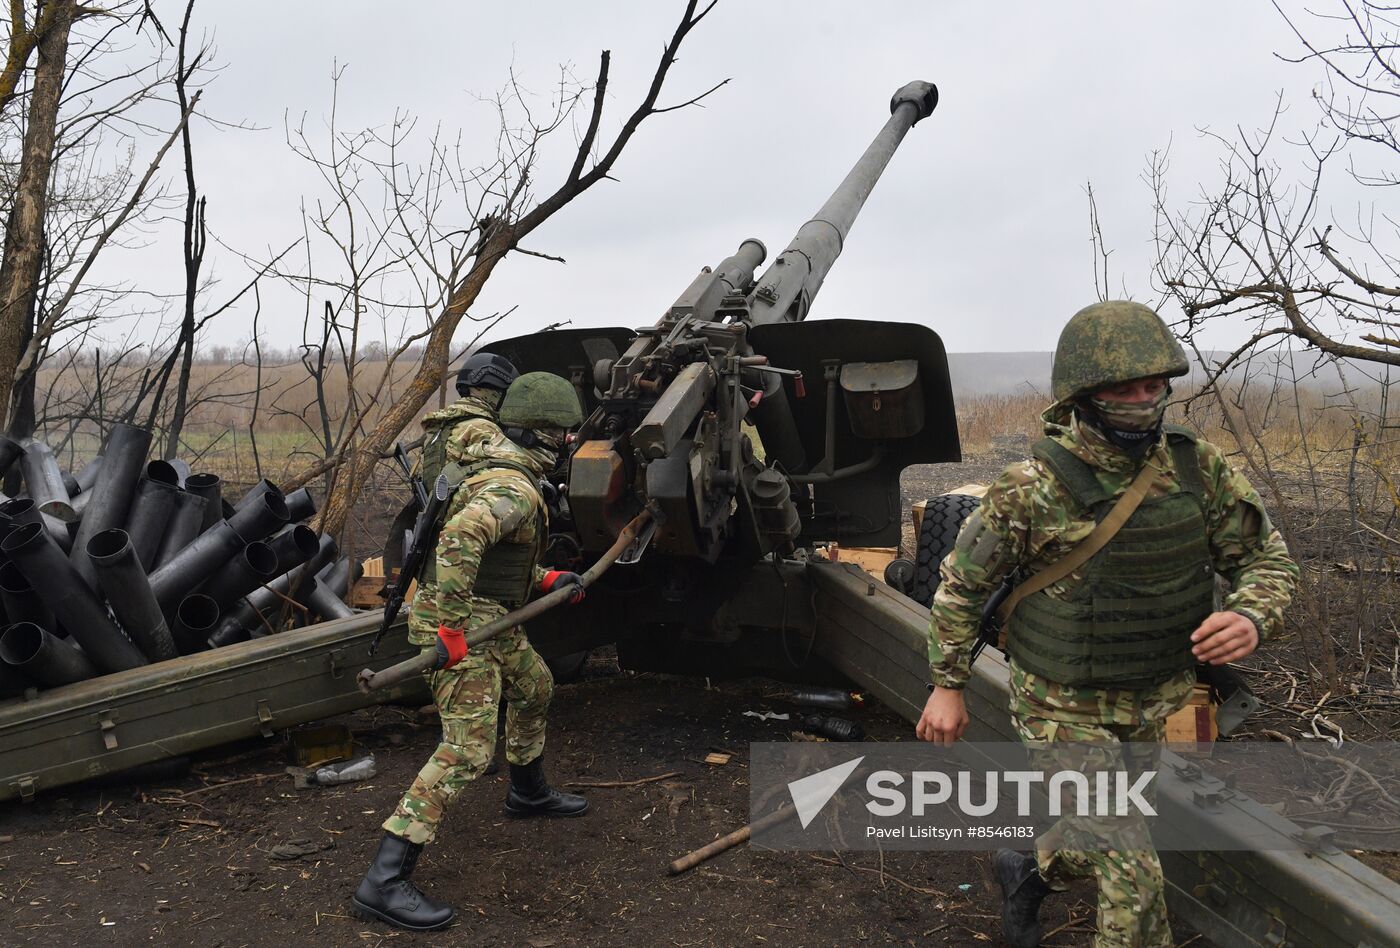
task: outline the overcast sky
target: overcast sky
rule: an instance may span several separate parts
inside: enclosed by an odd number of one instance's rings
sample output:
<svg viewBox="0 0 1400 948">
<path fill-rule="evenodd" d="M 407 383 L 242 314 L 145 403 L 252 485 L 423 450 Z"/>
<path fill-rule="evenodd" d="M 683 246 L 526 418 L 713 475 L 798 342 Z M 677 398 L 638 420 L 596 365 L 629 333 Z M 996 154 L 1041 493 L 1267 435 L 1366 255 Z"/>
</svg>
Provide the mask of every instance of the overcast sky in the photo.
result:
<svg viewBox="0 0 1400 948">
<path fill-rule="evenodd" d="M 822 202 L 887 117 L 890 93 L 911 78 L 934 81 L 942 94 L 937 112 L 910 132 L 859 219 L 814 308 L 814 316 L 856 316 L 926 323 L 940 333 L 949 351 L 1050 350 L 1066 317 L 1095 298 L 1084 185 L 1093 182 L 1115 281 L 1150 302 L 1151 194 L 1142 179 L 1150 152 L 1171 146 L 1173 191 L 1184 198 L 1215 177 L 1219 146 L 1201 138 L 1197 127 L 1258 126 L 1268 120 L 1280 89 L 1293 106 L 1287 120 L 1303 127 L 1316 119 L 1307 94 L 1319 76 L 1313 67 L 1279 62 L 1275 51 L 1296 52 L 1295 39 L 1269 3 L 1190 0 L 1162 3 L 723 0 L 684 44 L 662 99 L 671 103 L 730 79 L 704 106 L 654 117 L 643 125 L 614 173 L 528 239 L 529 248 L 566 258 L 565 265 L 515 254 L 499 268 L 475 309 L 478 314 L 519 307 L 497 336 L 513 335 L 566 319 L 577 325 L 650 325 L 703 265 L 715 264 L 750 235 L 766 242 L 772 259 Z M 601 48 L 612 50 L 612 79 L 604 128 L 610 135 L 638 98 L 683 6 L 677 2 L 416 2 L 200 1 L 194 19 L 211 33 L 224 69 L 208 84 L 202 106 L 210 115 L 258 127 L 231 131 L 196 124 L 195 146 L 211 231 L 224 243 L 256 258 L 300 235 L 300 202 L 328 196 L 284 141 L 284 116 L 323 136 L 331 102 L 333 64 L 344 65 L 337 120 L 342 129 L 386 125 L 399 109 L 418 116 L 421 148 L 432 126 L 462 130 L 464 154 L 490 157 L 496 117 L 480 100 L 502 86 L 512 68 L 526 86 L 547 94 L 562 62 L 591 80 Z M 124 255 L 124 274 L 170 293 L 181 286 L 177 240 L 158 267 L 152 248 Z M 300 341 L 301 303 L 270 291 L 264 297 L 265 337 L 282 347 Z M 248 311 L 235 309 L 211 324 L 207 338 L 222 343 L 248 337 Z M 216 246 L 209 257 L 225 288 L 246 280 L 246 264 Z M 566 133 L 542 166 L 539 189 L 551 191 L 573 142 Z M 159 3 L 171 29 L 183 4 Z"/>
</svg>

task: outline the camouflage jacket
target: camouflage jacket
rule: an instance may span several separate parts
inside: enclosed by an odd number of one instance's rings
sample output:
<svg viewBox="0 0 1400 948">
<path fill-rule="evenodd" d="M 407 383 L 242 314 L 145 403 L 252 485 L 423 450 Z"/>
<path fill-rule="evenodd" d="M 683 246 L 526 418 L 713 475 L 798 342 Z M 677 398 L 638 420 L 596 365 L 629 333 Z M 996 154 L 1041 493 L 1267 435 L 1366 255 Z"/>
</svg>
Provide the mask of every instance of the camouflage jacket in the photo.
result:
<svg viewBox="0 0 1400 948">
<path fill-rule="evenodd" d="M 421 585 L 415 595 L 410 620 L 410 641 L 421 645 L 432 644 L 439 623 L 452 628 L 475 628 L 505 614 L 505 608 L 497 602 L 472 596 L 472 590 L 483 553 L 499 541 L 530 543 L 547 527 L 547 516 L 535 481 L 511 467 L 486 469 L 462 482 L 450 502 L 436 551 L 438 583 Z M 468 463 L 498 458 L 527 468 L 541 477 L 552 464 L 553 456 L 539 449 L 526 449 L 507 438 L 492 421 L 470 418 L 452 428 L 447 452 L 448 462 Z M 460 406 L 473 400 L 461 399 L 451 407 L 425 417 L 424 426 L 453 411 L 461 418 Z M 542 578 L 544 570 L 536 569 L 536 579 Z"/>
<path fill-rule="evenodd" d="M 484 400 L 474 396 L 464 396 L 442 409 L 425 415 L 421 423 L 428 437 L 436 429 L 450 426 L 446 453 L 448 463 L 463 461 L 468 448 L 479 442 L 496 438 L 502 433 L 495 419 L 496 409 Z"/>
<path fill-rule="evenodd" d="M 930 658 L 932 682 L 943 687 L 962 688 L 970 678 L 969 655 L 977 634 L 983 604 L 1013 569 L 1039 570 L 1063 556 L 1094 529 L 1094 520 L 1080 517 L 1068 492 L 1038 459 L 1011 464 L 990 487 L 975 513 L 965 522 L 953 549 L 941 564 L 939 586 L 931 609 Z M 1231 586 L 1220 609 L 1242 613 L 1255 623 L 1262 641 L 1276 635 L 1298 573 L 1277 530 L 1271 524 L 1259 497 L 1243 475 L 1232 468 L 1219 448 L 1203 440 L 1196 444 L 1207 500 L 1206 521 L 1210 552 L 1216 570 Z M 1051 718 L 1135 724 L 1144 703 L 1169 704 L 1189 694 L 1195 673 L 1188 670 L 1157 686 L 1152 692 L 1068 687 L 1013 668 L 1012 686 L 1034 697 Z M 1123 493 L 1142 466 L 1091 428 L 1080 424 L 1067 406 L 1059 405 L 1044 412 L 1045 433 L 1096 469 L 1101 484 L 1114 496 Z M 1158 496 L 1180 487 L 1170 450 L 1160 443 L 1150 456 L 1163 471 L 1147 496 Z M 1045 590 L 1053 598 L 1064 598 L 1083 577 L 1080 569 Z"/>
</svg>

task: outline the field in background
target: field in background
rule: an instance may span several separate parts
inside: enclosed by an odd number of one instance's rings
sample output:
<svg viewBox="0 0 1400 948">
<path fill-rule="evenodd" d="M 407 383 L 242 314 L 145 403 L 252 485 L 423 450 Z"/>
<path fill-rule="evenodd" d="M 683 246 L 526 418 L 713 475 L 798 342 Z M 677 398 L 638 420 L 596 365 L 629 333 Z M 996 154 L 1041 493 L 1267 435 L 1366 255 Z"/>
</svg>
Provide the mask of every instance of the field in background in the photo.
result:
<svg viewBox="0 0 1400 948">
<path fill-rule="evenodd" d="M 278 481 L 309 461 L 326 456 L 328 444 L 338 443 L 349 421 L 351 405 L 345 373 L 337 366 L 330 367 L 319 383 L 300 362 L 265 366 L 204 362 L 193 365 L 192 403 L 182 434 L 181 455 L 195 467 L 219 471 L 232 480 L 250 482 L 262 476 Z M 1381 389 L 1354 395 L 1354 403 L 1315 388 L 1279 389 L 1260 384 L 1233 393 L 1235 408 L 1228 419 L 1214 400 L 1177 393 L 1169 418 L 1190 425 L 1240 459 L 1242 466 L 1281 471 L 1313 470 L 1356 477 L 1358 470 L 1379 474 L 1383 485 L 1397 465 L 1397 438 L 1388 425 Z M 995 446 L 1028 445 L 1041 435 L 1039 416 L 1048 401 L 1038 378 L 1016 382 L 1044 360 L 1044 353 L 1009 354 L 1010 366 L 995 374 L 998 388 L 1016 390 L 978 393 L 973 376 L 987 386 L 989 354 L 950 355 L 953 368 L 959 428 L 965 455 L 985 454 Z M 42 432 L 65 465 L 75 469 L 96 453 L 104 429 L 94 418 L 111 418 L 121 398 L 110 389 L 131 388 L 134 380 L 107 377 L 108 393 L 92 386 L 92 373 L 72 368 L 63 372 L 46 371 L 41 379 L 39 412 Z M 373 400 L 385 367 L 383 362 L 365 362 L 358 371 L 359 404 L 369 404 L 364 421 L 371 425 L 412 373 L 411 363 L 400 364 Z M 446 383 L 425 413 L 453 398 Z M 420 434 L 415 427 L 403 435 L 409 442 Z"/>
</svg>

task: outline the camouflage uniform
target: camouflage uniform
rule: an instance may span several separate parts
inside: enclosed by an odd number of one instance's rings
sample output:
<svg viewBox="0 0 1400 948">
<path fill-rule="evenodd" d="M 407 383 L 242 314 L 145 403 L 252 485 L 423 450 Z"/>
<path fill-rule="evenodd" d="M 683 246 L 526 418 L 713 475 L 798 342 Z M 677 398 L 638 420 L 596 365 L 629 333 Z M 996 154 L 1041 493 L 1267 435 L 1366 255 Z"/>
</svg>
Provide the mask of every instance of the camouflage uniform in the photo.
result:
<svg viewBox="0 0 1400 948">
<path fill-rule="evenodd" d="M 941 687 L 962 688 L 970 678 L 969 655 L 976 638 L 983 604 L 1014 569 L 1038 570 L 1061 558 L 1092 531 L 1096 521 L 1083 513 L 1045 463 L 1036 459 L 1010 465 L 992 486 L 961 531 L 954 548 L 940 566 L 941 581 L 931 609 L 930 660 L 932 681 Z M 1256 492 L 1213 444 L 1199 440 L 1195 446 L 1204 485 L 1207 538 L 1213 567 L 1231 586 L 1219 609 L 1243 614 L 1254 622 L 1262 642 L 1277 634 L 1298 573 L 1277 530 L 1273 528 Z M 1163 737 L 1166 717 L 1184 705 L 1195 683 L 1195 669 L 1186 669 L 1147 689 L 1071 687 L 1028 672 L 1011 661 L 1011 713 L 1016 733 L 1027 743 L 1070 741 L 1105 744 L 1114 755 L 1120 742 L 1156 742 Z M 1160 863 L 1154 850 L 1059 850 L 1040 848 L 1036 860 L 1045 882 L 1059 889 L 1070 876 L 1095 874 L 1100 882 L 1097 946 L 1170 945 Z M 1133 459 L 1075 416 L 1063 401 L 1042 415 L 1047 435 L 1092 467 L 1105 492 L 1115 497 L 1124 492 L 1146 460 L 1162 470 L 1148 491 L 1148 500 L 1183 489 L 1171 452 L 1160 442 L 1142 459 Z M 1084 575 L 1084 566 L 1044 590 L 1049 597 L 1064 600 Z"/>
<path fill-rule="evenodd" d="M 510 703 L 506 717 L 506 757 L 513 764 L 528 764 L 544 751 L 546 712 L 553 693 L 553 678 L 519 626 L 475 647 L 454 667 L 427 675 L 443 727 L 443 740 L 382 828 L 415 844 L 431 842 L 446 806 L 459 790 L 482 773 L 494 755 L 499 701 L 503 693 Z M 487 469 L 464 480 L 452 499 L 437 550 L 437 584 L 420 586 L 414 600 L 408 636 L 412 643 L 433 650 L 439 625 L 471 631 L 503 616 L 508 610 L 502 603 L 472 595 L 483 552 L 499 542 L 532 543 L 547 531 L 547 517 L 536 483 L 519 470 L 501 467 Z M 509 440 L 490 422 L 474 418 L 453 428 L 448 461 L 502 460 L 542 475 L 552 460 L 547 451 L 524 448 Z M 457 409 L 459 404 L 427 417 L 425 425 Z M 536 567 L 535 580 L 544 574 Z"/>
<path fill-rule="evenodd" d="M 430 437 L 440 430 L 446 429 L 446 463 L 468 463 L 468 449 L 476 445 L 498 441 L 503 435 L 496 421 L 496 410 L 493 403 L 483 397 L 469 395 L 460 398 L 451 405 L 425 416 L 421 422 L 426 436 Z M 410 607 L 408 626 L 413 644 L 430 645 L 435 641 L 439 622 L 436 609 L 437 584 L 420 582 Z"/>
</svg>

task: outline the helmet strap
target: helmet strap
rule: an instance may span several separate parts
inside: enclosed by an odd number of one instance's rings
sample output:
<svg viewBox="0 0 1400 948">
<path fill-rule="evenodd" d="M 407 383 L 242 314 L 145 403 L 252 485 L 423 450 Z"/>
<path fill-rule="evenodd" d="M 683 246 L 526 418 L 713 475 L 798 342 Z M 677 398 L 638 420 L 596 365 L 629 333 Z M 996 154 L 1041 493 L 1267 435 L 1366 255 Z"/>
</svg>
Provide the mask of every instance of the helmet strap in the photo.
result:
<svg viewBox="0 0 1400 948">
<path fill-rule="evenodd" d="M 536 431 L 532 429 L 512 426 L 504 428 L 503 432 L 510 440 L 527 449 L 547 448 Z"/>
</svg>

